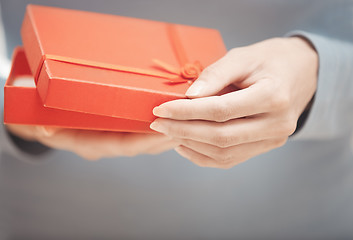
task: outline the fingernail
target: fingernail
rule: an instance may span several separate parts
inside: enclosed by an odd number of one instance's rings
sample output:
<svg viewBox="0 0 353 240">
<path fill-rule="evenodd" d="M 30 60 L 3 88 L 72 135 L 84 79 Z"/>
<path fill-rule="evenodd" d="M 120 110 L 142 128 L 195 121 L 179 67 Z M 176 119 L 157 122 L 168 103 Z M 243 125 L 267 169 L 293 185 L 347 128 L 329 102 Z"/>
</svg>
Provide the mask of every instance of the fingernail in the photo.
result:
<svg viewBox="0 0 353 240">
<path fill-rule="evenodd" d="M 155 131 L 163 133 L 165 132 L 165 129 L 163 125 L 157 122 L 153 122 L 150 124 L 150 128 Z"/>
<path fill-rule="evenodd" d="M 153 110 L 153 114 L 158 117 L 166 118 L 170 118 L 171 116 L 170 112 L 165 109 L 166 108 L 161 107 L 157 106 L 159 107 L 155 107 Z"/>
<path fill-rule="evenodd" d="M 192 85 L 191 85 L 185 94 L 187 96 L 192 97 L 196 97 L 200 95 L 205 87 L 206 83 L 202 81 L 197 81 Z"/>
</svg>

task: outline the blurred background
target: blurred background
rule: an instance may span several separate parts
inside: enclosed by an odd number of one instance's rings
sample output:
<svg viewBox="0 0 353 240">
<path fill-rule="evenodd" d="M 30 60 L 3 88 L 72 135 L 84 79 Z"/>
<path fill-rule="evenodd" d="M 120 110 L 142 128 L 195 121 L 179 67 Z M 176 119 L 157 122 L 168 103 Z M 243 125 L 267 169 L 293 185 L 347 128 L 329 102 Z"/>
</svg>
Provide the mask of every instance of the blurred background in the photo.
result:
<svg viewBox="0 0 353 240">
<path fill-rule="evenodd" d="M 285 239 L 304 239 L 300 236 L 311 236 L 317 240 L 350 232 L 353 209 L 339 208 L 353 196 L 350 191 L 343 195 L 331 184 L 338 176 L 353 179 L 350 173 L 343 172 L 331 161 L 338 152 L 346 156 L 334 161 L 351 169 L 352 163 L 345 161 L 351 153 L 347 149 L 347 140 L 332 140 L 323 142 L 313 141 L 290 141 L 286 146 L 253 159 L 230 170 L 206 169 L 195 166 L 172 151 L 156 156 L 147 155 L 130 158 L 105 159 L 97 162 L 87 162 L 70 153 L 55 151 L 39 159 L 39 164 L 30 164 L 8 156 L 6 161 L 0 161 L 0 182 L 2 198 L 1 227 L 5 239 L 116 239 L 174 239 L 265 239 L 274 234 Z M 0 36 L 0 63 L 2 75 L 6 75 L 13 48 L 21 43 L 20 30 L 26 5 L 30 3 L 135 17 L 219 29 L 228 49 L 247 45 L 272 37 L 280 37 L 292 30 L 300 29 L 345 37 L 351 31 L 341 32 L 353 26 L 335 26 L 340 17 L 350 9 L 344 7 L 351 1 L 305 0 L 288 1 L 282 0 L 131 0 L 0 0 L 2 20 L 5 34 Z M 334 204 L 327 208 L 325 195 L 335 196 Z M 319 154 L 309 156 L 305 151 L 308 147 Z"/>
<path fill-rule="evenodd" d="M 180 0 L 176 1 L 166 0 L 103 0 L 99 1 L 91 0 L 82 1 L 78 0 L 1 0 L 2 10 L 2 17 L 5 24 L 6 38 L 9 48 L 8 57 L 11 57 L 11 50 L 16 45 L 20 45 L 21 43 L 19 32 L 21 26 L 26 4 L 38 4 L 90 11 L 141 18 L 219 29 L 223 36 L 227 47 L 231 48 L 249 44 L 272 37 L 278 37 L 282 36 L 289 31 L 295 29 L 309 29 L 315 26 L 329 24 L 330 20 L 333 24 L 333 19 L 329 20 L 325 18 L 327 23 L 322 22 L 323 18 L 322 13 L 336 11 L 343 11 L 342 4 L 350 1 L 316 0 L 298 0 L 294 1 L 278 0 L 220 0 L 216 1 L 210 0 Z"/>
</svg>

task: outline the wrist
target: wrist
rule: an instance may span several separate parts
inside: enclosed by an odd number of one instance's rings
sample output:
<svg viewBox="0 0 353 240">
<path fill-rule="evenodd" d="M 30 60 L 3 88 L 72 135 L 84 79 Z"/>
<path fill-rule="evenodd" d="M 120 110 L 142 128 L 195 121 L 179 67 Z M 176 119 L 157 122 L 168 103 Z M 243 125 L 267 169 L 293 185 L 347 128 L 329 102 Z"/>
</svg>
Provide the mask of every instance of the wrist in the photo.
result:
<svg viewBox="0 0 353 240">
<path fill-rule="evenodd" d="M 309 66 L 310 70 L 306 77 L 307 81 L 306 87 L 311 88 L 311 93 L 310 97 L 306 99 L 306 103 L 301 112 L 304 112 L 305 110 L 309 110 L 313 102 L 314 96 L 316 91 L 318 78 L 319 61 L 319 57 L 317 52 L 314 46 L 309 40 L 304 37 L 300 36 L 293 36 L 288 38 L 288 40 L 292 43 L 295 48 L 295 52 L 306 66 Z"/>
<path fill-rule="evenodd" d="M 33 134 L 34 131 L 33 130 L 34 126 L 28 126 L 12 124 L 6 124 L 5 127 L 8 133 L 14 136 L 19 137 L 27 141 L 34 141 L 36 140 L 34 135 Z"/>
<path fill-rule="evenodd" d="M 28 153 L 26 154 L 37 155 L 42 154 L 47 152 L 52 149 L 34 140 L 30 140 L 24 139 L 8 131 L 7 132 L 7 133 L 9 137 L 15 146 L 23 152 Z"/>
<path fill-rule="evenodd" d="M 301 55 L 309 60 L 310 60 L 312 66 L 316 68 L 316 70 L 318 69 L 318 65 L 319 59 L 318 54 L 314 46 L 309 40 L 302 36 L 292 36 L 288 38 L 287 38 L 296 48 Z"/>
<path fill-rule="evenodd" d="M 51 149 L 38 141 L 37 140 L 38 130 L 36 131 L 37 126 L 15 125 L 5 125 L 5 129 L 7 134 L 9 138 L 15 146 L 23 152 L 33 155 L 36 155 L 41 154 Z"/>
<path fill-rule="evenodd" d="M 293 36 L 288 38 L 295 46 L 297 50 L 297 54 L 300 54 L 304 62 L 313 69 L 312 73 L 307 79 L 312 81 L 313 84 L 308 83 L 308 86 L 313 86 L 311 90 L 311 97 L 305 101 L 305 105 L 302 109 L 299 116 L 297 123 L 297 127 L 295 131 L 292 135 L 296 134 L 304 125 L 308 117 L 315 98 L 316 89 L 317 87 L 318 75 L 319 61 L 319 57 L 317 52 L 313 44 L 309 40 L 304 37 L 300 36 Z"/>
</svg>

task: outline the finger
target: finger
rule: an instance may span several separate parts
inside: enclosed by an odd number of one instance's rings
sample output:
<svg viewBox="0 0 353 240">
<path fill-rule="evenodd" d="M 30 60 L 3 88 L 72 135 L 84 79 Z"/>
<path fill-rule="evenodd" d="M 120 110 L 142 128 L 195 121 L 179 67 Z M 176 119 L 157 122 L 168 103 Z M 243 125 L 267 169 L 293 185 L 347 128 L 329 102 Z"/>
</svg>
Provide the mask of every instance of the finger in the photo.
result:
<svg viewBox="0 0 353 240">
<path fill-rule="evenodd" d="M 163 152 L 168 151 L 175 148 L 175 147 L 179 146 L 179 143 L 173 140 L 170 140 L 161 144 L 156 145 L 146 150 L 146 153 L 151 154 L 158 154 Z"/>
<path fill-rule="evenodd" d="M 62 150 L 69 151 L 75 153 L 81 157 L 87 160 L 91 160 L 91 161 L 100 159 L 103 156 L 97 150 L 97 146 L 93 146 L 89 143 L 89 139 L 82 136 L 82 134 L 86 130 L 67 129 L 63 129 L 60 131 L 58 131 L 51 135 L 44 134 L 37 137 L 38 141 L 52 148 Z"/>
<path fill-rule="evenodd" d="M 244 143 L 260 141 L 271 138 L 282 137 L 288 137 L 295 127 L 295 124 L 289 124 L 284 120 L 279 121 L 270 117 L 262 116 L 258 116 L 260 117 L 236 119 L 224 123 L 220 123 L 205 121 L 199 121 L 195 120 L 191 121 L 182 121 L 158 118 L 149 126 L 154 130 L 167 135 L 173 138 L 179 138 L 188 139 L 213 145 L 224 148 Z"/>
<path fill-rule="evenodd" d="M 280 110 L 279 101 L 285 101 L 284 98 L 277 101 L 277 96 L 274 96 L 273 90 L 268 86 L 267 81 L 263 80 L 247 88 L 219 96 L 214 96 L 195 99 L 181 99 L 164 103 L 153 109 L 153 114 L 158 117 L 167 118 L 178 120 L 204 120 L 220 122 L 224 122 L 233 119 L 269 112 L 275 110 Z"/>
<path fill-rule="evenodd" d="M 44 131 L 42 126 L 28 125 L 9 124 L 6 124 L 6 127 L 8 131 L 17 136 L 29 141 L 34 141 L 38 135 L 45 135 L 45 131 Z"/>
<path fill-rule="evenodd" d="M 217 162 L 222 163 L 233 163 L 237 164 L 245 161 L 255 156 L 266 152 L 272 149 L 277 148 L 281 146 L 286 142 L 287 138 L 278 138 L 242 144 L 237 145 L 226 148 L 222 148 L 208 144 L 203 143 L 191 140 L 181 139 L 176 139 L 181 145 L 187 147 L 192 150 L 207 156 Z"/>
<path fill-rule="evenodd" d="M 149 153 L 154 154 L 160 151 L 164 151 L 172 148 L 171 144 L 172 140 L 168 136 L 161 134 L 148 134 L 130 133 L 126 133 L 119 141 L 119 149 L 117 149 L 120 154 L 130 156 L 134 156 L 140 154 Z"/>
<path fill-rule="evenodd" d="M 183 146 L 175 147 L 175 151 L 185 158 L 189 160 L 195 164 L 201 167 L 218 168 L 224 169 L 228 169 L 236 165 L 228 164 L 220 163 L 209 157 L 195 151 L 187 147 Z"/>
<path fill-rule="evenodd" d="M 163 143 L 170 140 L 168 137 L 160 134 L 125 133 L 82 130 L 64 129 L 51 136 L 43 136 L 39 139 L 43 143 L 54 148 L 71 151 L 83 156 L 88 159 L 96 159 L 104 157 L 123 156 L 134 156 L 143 153 L 148 149 L 152 147 Z"/>
<path fill-rule="evenodd" d="M 214 63 L 203 70 L 199 77 L 186 92 L 186 96 L 192 98 L 210 96 L 216 94 L 227 86 L 236 81 L 244 79 L 251 71 L 250 66 L 253 66 L 255 64 L 247 64 L 247 57 L 244 57 L 243 51 L 240 47 L 239 49 L 234 49 L 230 51 L 223 57 Z"/>
<path fill-rule="evenodd" d="M 40 127 L 38 127 L 38 133 L 37 137 L 36 137 L 38 141 L 50 147 L 57 149 L 65 150 L 69 150 L 73 149 L 76 145 L 75 139 L 78 134 L 80 130 L 72 129 L 61 129 L 57 131 L 52 134 L 48 134 L 44 128 Z"/>
</svg>

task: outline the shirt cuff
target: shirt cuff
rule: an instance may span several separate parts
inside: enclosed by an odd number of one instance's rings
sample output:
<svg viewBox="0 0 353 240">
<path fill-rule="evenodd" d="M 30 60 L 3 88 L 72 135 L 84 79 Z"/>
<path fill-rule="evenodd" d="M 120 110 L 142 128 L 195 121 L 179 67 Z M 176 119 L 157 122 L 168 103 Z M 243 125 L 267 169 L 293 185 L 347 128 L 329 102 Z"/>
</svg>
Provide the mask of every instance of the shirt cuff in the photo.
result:
<svg viewBox="0 0 353 240">
<path fill-rule="evenodd" d="M 313 99 L 312 105 L 309 111 L 305 113 L 307 115 L 305 120 L 302 124 L 301 128 L 293 137 L 293 139 L 328 139 L 333 138 L 351 131 L 351 123 L 347 123 L 347 112 L 343 109 L 349 104 L 348 93 L 350 86 L 348 82 L 352 73 L 350 65 L 353 59 L 351 43 L 315 34 L 302 31 L 293 31 L 285 35 L 288 37 L 298 36 L 304 38 L 311 43 L 317 52 L 319 57 L 319 64 L 317 90 Z M 340 96 L 340 100 L 337 96 Z"/>
</svg>

